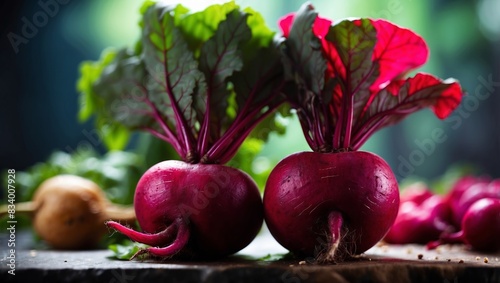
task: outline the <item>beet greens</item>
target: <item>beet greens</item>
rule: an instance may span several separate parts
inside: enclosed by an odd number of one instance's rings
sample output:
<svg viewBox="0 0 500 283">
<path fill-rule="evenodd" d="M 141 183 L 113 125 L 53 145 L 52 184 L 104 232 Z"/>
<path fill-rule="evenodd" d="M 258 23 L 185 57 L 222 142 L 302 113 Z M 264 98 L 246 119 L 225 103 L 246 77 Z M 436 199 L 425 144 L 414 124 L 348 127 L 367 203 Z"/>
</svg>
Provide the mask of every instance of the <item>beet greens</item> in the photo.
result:
<svg viewBox="0 0 500 283">
<path fill-rule="evenodd" d="M 408 72 L 424 64 L 428 56 L 428 49 L 423 39 L 410 30 L 399 27 L 385 20 L 361 19 L 339 21 L 334 24 L 329 20 L 318 17 L 312 6 L 305 3 L 297 14 L 289 14 L 279 22 L 285 38 L 284 50 L 288 76 L 296 82 L 298 89 L 294 92 L 287 92 L 287 98 L 297 111 L 306 139 L 313 151 L 332 152 L 359 149 L 368 138 L 379 129 L 397 123 L 410 114 L 426 107 L 431 107 L 438 118 L 444 119 L 458 106 L 461 100 L 462 92 L 459 84 L 453 79 L 441 80 L 429 74 L 419 73 L 411 78 L 403 78 Z"/>
<path fill-rule="evenodd" d="M 228 162 L 253 128 L 281 105 L 283 98 L 280 91 L 283 85 L 282 68 L 273 38 L 274 33 L 266 27 L 260 15 L 253 11 L 244 12 L 231 2 L 226 4 L 209 7 L 204 12 L 190 13 L 182 6 L 166 6 L 155 4 L 145 10 L 142 23 L 143 33 L 138 50 L 123 49 L 117 52 L 113 61 L 106 66 L 92 88 L 101 109 L 95 109 L 97 115 L 133 130 L 143 130 L 171 144 L 183 159 L 190 163 L 214 163 L 223 164 Z"/>
</svg>

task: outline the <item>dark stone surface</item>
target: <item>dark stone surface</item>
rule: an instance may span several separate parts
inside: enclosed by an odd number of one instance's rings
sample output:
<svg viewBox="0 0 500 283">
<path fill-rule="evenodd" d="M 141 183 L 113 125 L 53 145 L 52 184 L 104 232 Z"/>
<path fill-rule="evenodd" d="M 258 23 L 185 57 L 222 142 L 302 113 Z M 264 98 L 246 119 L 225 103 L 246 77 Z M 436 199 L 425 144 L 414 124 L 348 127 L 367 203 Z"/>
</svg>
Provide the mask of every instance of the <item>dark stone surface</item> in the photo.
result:
<svg viewBox="0 0 500 283">
<path fill-rule="evenodd" d="M 18 250 L 16 254 L 16 265 L 15 276 L 8 274 L 8 252 L 3 248 L 0 260 L 0 282 L 103 282 L 107 283 L 158 282 L 256 282 L 260 283 L 275 282 L 291 283 L 308 282 L 437 282 L 441 283 L 470 282 L 500 282 L 500 254 L 486 255 L 468 251 L 461 246 L 446 246 L 434 251 L 428 251 L 420 246 L 396 246 L 378 245 L 355 260 L 333 265 L 319 265 L 300 260 L 262 261 L 248 259 L 249 255 L 255 258 L 284 251 L 265 234 L 260 236 L 247 248 L 235 256 L 219 261 L 206 262 L 154 261 L 119 261 L 111 258 L 112 253 L 106 250 L 84 251 Z"/>
</svg>

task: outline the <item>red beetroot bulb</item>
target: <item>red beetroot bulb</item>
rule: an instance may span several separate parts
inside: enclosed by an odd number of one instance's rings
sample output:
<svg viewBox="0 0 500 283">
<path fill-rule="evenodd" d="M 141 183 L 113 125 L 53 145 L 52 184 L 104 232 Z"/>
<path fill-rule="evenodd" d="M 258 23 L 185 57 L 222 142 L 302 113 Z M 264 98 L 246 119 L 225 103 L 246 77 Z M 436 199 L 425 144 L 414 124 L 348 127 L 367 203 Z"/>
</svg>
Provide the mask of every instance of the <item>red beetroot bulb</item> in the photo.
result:
<svg viewBox="0 0 500 283">
<path fill-rule="evenodd" d="M 384 236 L 396 217 L 399 200 L 398 184 L 387 163 L 377 155 L 366 152 L 357 151 L 331 154 L 310 152 L 304 152 L 291 155 L 280 162 L 269 176 L 264 195 L 264 207 L 266 214 L 266 221 L 272 234 L 284 247 L 301 255 L 321 255 L 320 260 L 333 260 L 344 256 L 357 254 L 367 250 L 374 245 Z"/>
<path fill-rule="evenodd" d="M 245 173 L 237 169 L 222 165 L 208 164 L 190 164 L 180 161 L 164 161 L 152 167 L 143 175 L 138 184 L 135 193 L 134 204 L 138 221 L 143 231 L 138 232 L 120 225 L 114 222 L 107 222 L 109 226 L 126 235 L 132 240 L 152 246 L 142 252 L 148 252 L 158 256 L 169 256 L 182 251 L 186 254 L 213 258 L 228 255 L 236 252 L 248 245 L 257 234 L 262 224 L 263 214 L 260 193 L 254 181 Z M 166 243 L 171 243 L 162 248 L 156 247 Z"/>
</svg>

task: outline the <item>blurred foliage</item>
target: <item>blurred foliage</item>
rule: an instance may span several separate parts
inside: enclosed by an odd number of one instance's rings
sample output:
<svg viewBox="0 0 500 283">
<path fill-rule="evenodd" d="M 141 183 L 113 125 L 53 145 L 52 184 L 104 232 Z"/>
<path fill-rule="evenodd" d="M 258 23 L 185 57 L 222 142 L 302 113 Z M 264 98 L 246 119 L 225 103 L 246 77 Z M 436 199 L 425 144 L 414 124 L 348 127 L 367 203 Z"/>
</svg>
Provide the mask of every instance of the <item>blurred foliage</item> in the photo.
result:
<svg viewBox="0 0 500 283">
<path fill-rule="evenodd" d="M 399 183 L 400 191 L 413 184 L 417 183 L 421 183 L 426 184 L 431 191 L 437 194 L 444 194 L 448 192 L 452 187 L 456 181 L 462 177 L 471 175 L 474 176 L 480 176 L 480 169 L 475 166 L 471 164 L 458 163 L 450 165 L 448 169 L 441 175 L 435 178 L 430 179 L 416 176 L 413 176 L 406 178 Z"/>
<path fill-rule="evenodd" d="M 18 190 L 17 201 L 27 201 L 31 200 L 34 193 L 41 183 L 51 177 L 62 174 L 71 174 L 80 176 L 93 181 L 102 188 L 109 200 L 115 203 L 126 204 L 131 204 L 136 184 L 142 173 L 142 169 L 143 159 L 136 154 L 130 152 L 116 151 L 109 152 L 101 156 L 93 150 L 87 149 L 84 150 L 78 149 L 72 154 L 60 151 L 56 151 L 44 162 L 37 163 L 26 171 L 16 172 L 16 181 Z"/>
<path fill-rule="evenodd" d="M 434 179 L 429 182 L 430 189 L 434 192 L 438 194 L 443 194 L 447 193 L 458 179 L 464 176 L 472 175 L 473 176 L 479 176 L 479 170 L 476 166 L 469 164 L 455 164 L 450 166 L 446 172 L 437 178 Z"/>
<path fill-rule="evenodd" d="M 104 107 L 102 101 L 100 101 L 94 91 L 94 82 L 99 79 L 105 67 L 111 63 L 115 59 L 117 51 L 109 47 L 102 52 L 100 60 L 96 61 L 85 61 L 80 64 L 80 76 L 77 82 L 77 89 L 80 94 L 79 99 L 80 108 L 78 115 L 78 119 L 82 123 L 90 119 L 91 116 L 99 109 Z M 95 128 L 99 131 L 99 136 L 109 150 L 123 150 L 127 145 L 131 136 L 128 130 L 122 125 L 118 123 L 112 123 L 103 117 L 99 116 L 95 120 Z"/>
</svg>

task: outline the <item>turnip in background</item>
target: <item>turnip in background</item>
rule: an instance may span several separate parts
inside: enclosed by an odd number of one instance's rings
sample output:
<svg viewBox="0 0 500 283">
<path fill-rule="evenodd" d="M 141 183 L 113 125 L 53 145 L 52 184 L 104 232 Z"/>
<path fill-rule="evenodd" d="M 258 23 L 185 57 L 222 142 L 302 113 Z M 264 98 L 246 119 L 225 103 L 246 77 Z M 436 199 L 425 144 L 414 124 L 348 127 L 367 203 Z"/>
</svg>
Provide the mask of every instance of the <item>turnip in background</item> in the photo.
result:
<svg viewBox="0 0 500 283">
<path fill-rule="evenodd" d="M 404 79 L 403 75 L 424 63 L 429 55 L 424 40 L 409 30 L 401 28 L 383 20 L 360 19 L 340 21 L 332 25 L 331 21 L 318 17 L 311 4 L 304 4 L 297 13 L 286 16 L 279 22 L 285 38 L 282 48 L 288 79 L 295 81 L 295 88 L 286 89 L 287 99 L 298 115 L 305 137 L 313 152 L 296 153 L 282 160 L 271 172 L 264 192 L 264 210 L 266 222 L 272 234 L 280 244 L 294 253 L 304 256 L 314 256 L 320 261 L 331 262 L 341 260 L 348 256 L 364 252 L 384 237 L 396 218 L 399 204 L 398 184 L 392 171 L 386 162 L 375 154 L 357 151 L 370 136 L 380 128 L 397 123 L 409 114 L 426 107 L 431 107 L 439 119 L 445 118 L 460 104 L 462 93 L 459 84 L 453 80 L 443 81 L 430 75 L 419 73 L 412 78 Z"/>
<path fill-rule="evenodd" d="M 117 205 L 108 200 L 101 187 L 89 179 L 74 175 L 62 174 L 44 180 L 36 189 L 31 201 L 16 203 L 15 211 L 19 214 L 25 213 L 31 217 L 33 229 L 37 236 L 54 249 L 75 250 L 96 248 L 107 232 L 103 222 L 110 219 L 131 224 L 135 222 L 136 218 L 133 207 Z M 0 209 L 0 218 L 10 210 L 9 205 L 2 205 Z"/>
<path fill-rule="evenodd" d="M 172 145 L 184 161 L 165 161 L 151 167 L 141 178 L 135 191 L 134 206 L 142 232 L 135 231 L 117 222 L 109 221 L 107 225 L 136 241 L 151 246 L 138 252 L 135 256 L 145 254 L 167 258 L 175 255 L 205 258 L 219 257 L 235 253 L 249 244 L 259 231 L 263 221 L 263 209 L 259 191 L 254 181 L 240 170 L 223 165 L 229 161 L 257 124 L 265 124 L 267 133 L 274 128 L 274 117 L 270 116 L 285 101 L 281 91 L 284 84 L 283 68 L 273 32 L 266 26 L 261 16 L 250 8 L 243 11 L 233 2 L 211 6 L 202 12 L 191 13 L 181 5 L 173 6 L 147 1 L 142 10 L 142 37 L 134 50 L 124 50 L 103 57 L 98 78 L 82 99 L 95 106 L 82 109 L 97 112 L 97 120 L 112 124 L 110 128 L 119 132 L 123 128 L 146 131 Z M 87 79 L 91 81 L 96 74 L 91 74 Z"/>
</svg>

